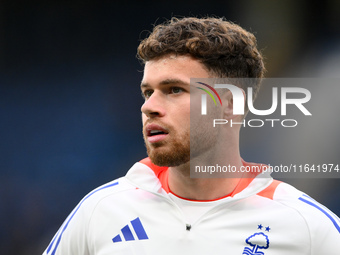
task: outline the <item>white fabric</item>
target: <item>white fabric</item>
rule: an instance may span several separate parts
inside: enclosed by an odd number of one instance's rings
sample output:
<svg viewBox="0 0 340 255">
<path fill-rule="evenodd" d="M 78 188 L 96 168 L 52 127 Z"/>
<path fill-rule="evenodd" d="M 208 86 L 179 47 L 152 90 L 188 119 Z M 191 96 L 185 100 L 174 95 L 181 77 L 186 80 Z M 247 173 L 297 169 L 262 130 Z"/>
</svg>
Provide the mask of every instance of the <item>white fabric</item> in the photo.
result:
<svg viewBox="0 0 340 255">
<path fill-rule="evenodd" d="M 272 178 L 255 178 L 247 188 L 233 197 L 228 197 L 203 209 L 193 218 L 187 218 L 188 212 L 182 205 L 178 206 L 162 188 L 160 183 L 152 170 L 142 163 L 136 163 L 129 171 L 126 176 L 102 186 L 91 192 L 79 203 L 63 224 L 45 251 L 43 255 L 108 255 L 116 254 L 163 255 L 186 254 L 204 255 L 209 254 L 220 255 L 233 254 L 292 255 L 319 255 L 324 254 L 331 255 L 340 254 L 340 219 L 327 209 L 291 186 L 283 183 L 278 186 L 272 199 L 256 194 L 272 183 Z M 190 232 L 186 227 L 187 221 L 192 221 Z"/>
<path fill-rule="evenodd" d="M 191 225 L 194 223 L 201 217 L 211 209 L 218 205 L 222 203 L 224 203 L 225 198 L 214 201 L 204 202 L 200 202 L 187 200 L 180 198 L 175 195 L 169 192 L 169 196 L 172 201 L 179 207 L 183 214 L 183 216 L 186 222 Z"/>
</svg>

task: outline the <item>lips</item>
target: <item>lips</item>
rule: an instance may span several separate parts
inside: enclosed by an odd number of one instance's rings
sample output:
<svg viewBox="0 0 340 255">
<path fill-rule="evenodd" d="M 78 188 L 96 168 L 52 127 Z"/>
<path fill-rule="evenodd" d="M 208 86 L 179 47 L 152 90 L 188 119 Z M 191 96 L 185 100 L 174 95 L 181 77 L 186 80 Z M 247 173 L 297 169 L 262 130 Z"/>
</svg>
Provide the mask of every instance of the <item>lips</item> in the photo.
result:
<svg viewBox="0 0 340 255">
<path fill-rule="evenodd" d="M 147 138 L 148 142 L 153 143 L 159 142 L 165 139 L 169 133 L 167 129 L 162 127 L 162 126 L 155 124 L 149 124 L 145 126 L 145 131 Z"/>
</svg>

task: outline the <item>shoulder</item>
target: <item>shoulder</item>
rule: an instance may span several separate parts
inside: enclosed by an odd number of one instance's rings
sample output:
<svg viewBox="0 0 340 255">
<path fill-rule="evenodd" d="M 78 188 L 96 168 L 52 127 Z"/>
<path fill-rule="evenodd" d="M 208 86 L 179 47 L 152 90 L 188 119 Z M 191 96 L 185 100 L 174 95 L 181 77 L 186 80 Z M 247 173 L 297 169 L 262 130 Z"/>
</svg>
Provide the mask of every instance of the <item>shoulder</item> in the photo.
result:
<svg viewBox="0 0 340 255">
<path fill-rule="evenodd" d="M 327 208 L 323 205 L 315 200 L 307 194 L 286 183 L 281 182 L 277 187 L 273 196 L 273 200 L 278 202 L 285 206 L 290 207 L 298 211 L 303 215 L 307 217 L 310 215 L 317 217 L 319 217 L 333 221 L 332 219 L 334 218 L 338 219 L 338 217 Z M 340 229 L 337 222 L 337 227 L 340 232 Z"/>
<path fill-rule="evenodd" d="M 89 248 L 87 240 L 88 231 L 91 218 L 96 209 L 102 202 L 106 203 L 106 198 L 113 198 L 119 202 L 120 194 L 136 188 L 126 181 L 125 176 L 107 183 L 93 190 L 86 195 L 84 197 L 76 206 L 63 223 L 47 248 L 44 254 L 66 254 L 88 254 L 88 250 Z"/>
<path fill-rule="evenodd" d="M 305 193 L 286 183 L 278 181 L 274 181 L 268 188 L 257 194 L 261 196 L 266 196 L 270 198 L 275 202 L 285 207 L 290 208 L 294 210 L 300 214 L 308 223 L 313 222 L 317 219 L 331 223 L 340 235 L 340 224 L 339 219 L 336 215 L 323 205 L 318 202 Z M 271 193 L 271 197 L 267 195 Z"/>
<path fill-rule="evenodd" d="M 137 189 L 127 181 L 125 177 L 120 178 L 112 181 L 102 185 L 91 191 L 81 199 L 69 216 L 65 222 L 75 220 L 75 218 L 81 218 L 86 222 L 91 216 L 93 212 L 99 204 L 106 201 L 108 198 L 112 201 L 113 198 L 117 204 L 121 199 L 121 194 L 126 192 Z"/>
<path fill-rule="evenodd" d="M 77 207 L 84 207 L 84 209 L 90 210 L 95 208 L 100 202 L 108 198 L 112 198 L 118 200 L 119 202 L 120 195 L 125 192 L 136 189 L 136 187 L 131 184 L 127 181 L 125 177 L 121 177 L 121 178 L 116 179 L 100 186 L 95 189 L 94 189 L 84 196 L 82 200 L 78 203 Z"/>
<path fill-rule="evenodd" d="M 279 204 L 283 207 L 292 212 L 290 215 L 294 215 L 303 221 L 309 233 L 311 244 L 311 250 L 317 252 L 314 254 L 320 254 L 324 252 L 328 254 L 340 254 L 340 220 L 337 215 L 336 215 L 326 207 L 303 192 L 288 184 L 281 182 L 277 186 L 273 195 L 273 201 Z"/>
</svg>

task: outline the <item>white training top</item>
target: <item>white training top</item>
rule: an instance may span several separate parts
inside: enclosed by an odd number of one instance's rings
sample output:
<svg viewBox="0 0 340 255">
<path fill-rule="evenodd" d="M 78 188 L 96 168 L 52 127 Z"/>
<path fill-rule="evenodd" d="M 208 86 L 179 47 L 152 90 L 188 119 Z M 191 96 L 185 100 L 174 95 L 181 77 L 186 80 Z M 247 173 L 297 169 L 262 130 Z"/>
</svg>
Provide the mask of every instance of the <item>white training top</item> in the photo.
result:
<svg viewBox="0 0 340 255">
<path fill-rule="evenodd" d="M 225 198 L 212 201 L 205 202 L 193 201 L 181 198 L 175 195 L 170 192 L 168 194 L 171 200 L 173 200 L 175 204 L 179 207 L 183 214 L 183 216 L 186 222 L 191 225 L 195 223 L 198 219 L 211 209 L 221 203 L 224 203 Z"/>
<path fill-rule="evenodd" d="M 102 186 L 94 190 L 84 197 L 64 222 L 43 254 L 48 255 L 111 255 L 115 254 L 162 255 L 186 254 L 205 255 L 209 254 L 220 255 L 233 254 L 260 255 L 340 255 L 340 219 L 326 208 L 302 192 L 287 184 L 260 175 L 253 179 L 242 179 L 232 194 L 225 198 L 199 206 L 200 202 L 183 201 L 179 198 L 175 198 L 170 192 L 167 185 L 167 169 L 154 166 L 149 159 L 145 159 L 133 166 L 125 176 Z M 194 207 L 199 207 L 198 212 L 190 215 Z"/>
</svg>

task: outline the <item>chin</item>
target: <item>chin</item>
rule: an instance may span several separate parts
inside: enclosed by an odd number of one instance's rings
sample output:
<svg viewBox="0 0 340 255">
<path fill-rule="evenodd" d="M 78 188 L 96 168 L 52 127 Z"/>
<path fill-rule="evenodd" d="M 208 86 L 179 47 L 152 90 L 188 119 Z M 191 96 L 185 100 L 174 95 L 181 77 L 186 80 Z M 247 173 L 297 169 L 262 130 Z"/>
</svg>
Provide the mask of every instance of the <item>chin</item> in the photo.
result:
<svg viewBox="0 0 340 255">
<path fill-rule="evenodd" d="M 186 163 L 191 160 L 190 159 L 190 153 L 181 153 L 177 150 L 173 150 L 169 152 L 157 152 L 153 150 L 152 153 L 148 151 L 148 155 L 153 164 L 163 167 L 174 167 L 179 166 Z"/>
</svg>

